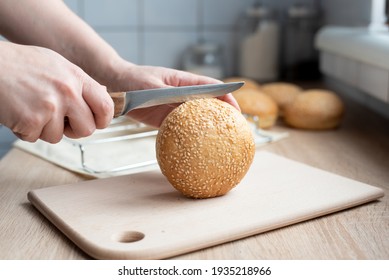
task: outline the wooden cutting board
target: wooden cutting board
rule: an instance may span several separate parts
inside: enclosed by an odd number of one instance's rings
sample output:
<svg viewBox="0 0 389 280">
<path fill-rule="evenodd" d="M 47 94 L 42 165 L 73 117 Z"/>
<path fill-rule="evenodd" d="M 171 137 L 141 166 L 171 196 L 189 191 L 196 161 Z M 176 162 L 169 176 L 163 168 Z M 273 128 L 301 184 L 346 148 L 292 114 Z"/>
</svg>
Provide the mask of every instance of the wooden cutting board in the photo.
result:
<svg viewBox="0 0 389 280">
<path fill-rule="evenodd" d="M 264 232 L 375 200 L 384 195 L 381 189 L 333 174 L 266 152 L 257 152 L 252 166 L 246 176 L 239 185 L 225 196 L 211 199 L 197 200 L 185 198 L 172 187 L 158 170 L 124 176 L 92 180 L 69 185 L 50 187 L 29 192 L 28 197 L 34 206 L 78 246 L 92 257 L 99 259 L 162 259 Z"/>
</svg>

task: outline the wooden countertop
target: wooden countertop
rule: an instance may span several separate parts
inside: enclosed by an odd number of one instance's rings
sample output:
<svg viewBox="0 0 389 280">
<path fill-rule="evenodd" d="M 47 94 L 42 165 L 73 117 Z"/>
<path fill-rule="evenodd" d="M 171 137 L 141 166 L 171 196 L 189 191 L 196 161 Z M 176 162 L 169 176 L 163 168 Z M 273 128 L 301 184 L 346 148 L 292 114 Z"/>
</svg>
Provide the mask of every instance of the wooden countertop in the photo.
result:
<svg viewBox="0 0 389 280">
<path fill-rule="evenodd" d="M 341 127 L 336 130 L 316 132 L 288 129 L 290 136 L 286 139 L 259 149 L 268 151 L 356 180 L 382 188 L 386 195 L 378 201 L 298 224 L 177 257 L 175 259 L 389 259 L 389 121 L 347 98 L 343 96 L 346 106 L 346 115 Z M 48 186 L 78 182 L 87 179 L 22 151 L 14 148 L 0 162 L 0 259 L 84 259 L 89 257 L 80 250 L 36 210 L 27 200 L 27 191 Z"/>
</svg>

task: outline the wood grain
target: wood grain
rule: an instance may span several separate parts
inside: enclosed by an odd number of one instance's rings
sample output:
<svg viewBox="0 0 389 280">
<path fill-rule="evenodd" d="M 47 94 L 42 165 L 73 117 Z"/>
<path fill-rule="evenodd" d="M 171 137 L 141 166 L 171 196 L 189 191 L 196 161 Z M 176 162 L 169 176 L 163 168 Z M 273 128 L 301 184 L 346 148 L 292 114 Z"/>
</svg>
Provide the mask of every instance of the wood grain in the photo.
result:
<svg viewBox="0 0 389 280">
<path fill-rule="evenodd" d="M 389 121 L 344 96 L 346 108 L 345 118 L 340 128 L 335 130 L 319 132 L 304 131 L 286 128 L 281 121 L 277 126 L 289 131 L 290 137 L 276 143 L 260 148 L 346 177 L 382 188 L 386 195 L 376 202 L 262 234 L 176 257 L 174 259 L 389 259 Z M 89 257 L 76 247 L 29 204 L 27 198 L 28 191 L 49 186 L 79 182 L 87 179 L 17 149 L 12 149 L 0 162 L 0 259 L 84 259 Z"/>
<path fill-rule="evenodd" d="M 240 184 L 227 195 L 212 199 L 189 199 L 183 196 L 173 188 L 159 170 L 59 186 L 31 191 L 27 195 L 34 206 L 76 244 L 91 256 L 100 259 L 161 259 L 242 238 L 310 219 L 378 199 L 384 194 L 380 189 L 314 168 L 263 151 L 257 153 L 249 171 Z M 277 176 L 280 171 L 284 176 Z"/>
<path fill-rule="evenodd" d="M 112 93 L 109 93 L 114 103 L 114 118 L 121 116 L 123 112 L 125 104 L 125 92 L 116 92 Z"/>
</svg>

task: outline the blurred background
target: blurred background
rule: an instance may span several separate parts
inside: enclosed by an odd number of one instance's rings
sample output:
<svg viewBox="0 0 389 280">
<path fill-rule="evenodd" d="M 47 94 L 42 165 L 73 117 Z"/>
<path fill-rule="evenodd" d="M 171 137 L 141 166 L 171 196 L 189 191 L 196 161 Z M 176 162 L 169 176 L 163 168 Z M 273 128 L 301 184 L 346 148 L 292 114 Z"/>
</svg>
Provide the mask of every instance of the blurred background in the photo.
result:
<svg viewBox="0 0 389 280">
<path fill-rule="evenodd" d="M 89 24 L 125 58 L 135 63 L 140 64 L 154 65 L 177 68 L 183 68 L 183 57 L 191 46 L 203 42 L 217 44 L 221 50 L 224 75 L 229 76 L 238 74 L 238 50 L 242 37 L 242 32 L 247 32 L 244 21 L 248 17 L 247 12 L 255 3 L 260 3 L 271 12 L 270 17 L 279 23 L 279 55 L 286 58 L 286 54 L 282 53 L 281 42 L 287 41 L 288 24 L 292 18 L 288 13 L 294 5 L 305 5 L 314 16 L 309 26 L 302 31 L 309 33 L 323 25 L 330 24 L 348 26 L 366 26 L 370 20 L 370 0 L 327 0 L 323 1 L 315 0 L 274 0 L 270 1 L 242 0 L 119 0 L 112 1 L 104 0 L 64 0 L 69 7 Z M 280 60 L 278 62 L 281 66 L 286 61 Z M 306 36 L 308 40 L 313 38 Z M 304 42 L 308 44 L 313 42 Z"/>
<path fill-rule="evenodd" d="M 137 64 L 152 65 L 182 69 L 215 77 L 221 79 L 232 76 L 242 76 L 252 78 L 260 82 L 278 81 L 283 80 L 296 82 L 326 80 L 344 92 L 348 92 L 367 105 L 389 118 L 389 35 L 385 24 L 388 5 L 384 0 L 270 0 L 264 1 L 246 0 L 66 0 L 64 2 L 114 47 L 121 56 Z M 7 151 L 15 138 L 10 131 L 0 125 L 0 157 Z M 358 29 L 369 34 L 368 39 L 365 35 L 352 36 Z M 353 46 L 361 46 L 359 50 L 353 50 Z M 328 26 L 339 26 L 333 30 Z M 318 30 L 322 33 L 318 41 Z"/>
</svg>

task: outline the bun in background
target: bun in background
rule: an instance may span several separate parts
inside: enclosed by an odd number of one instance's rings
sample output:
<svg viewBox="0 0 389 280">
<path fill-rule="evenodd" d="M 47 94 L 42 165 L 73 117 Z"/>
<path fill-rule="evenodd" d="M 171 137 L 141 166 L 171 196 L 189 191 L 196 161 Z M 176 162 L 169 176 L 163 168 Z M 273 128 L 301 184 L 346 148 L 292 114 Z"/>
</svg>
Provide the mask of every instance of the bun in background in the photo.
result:
<svg viewBox="0 0 389 280">
<path fill-rule="evenodd" d="M 284 111 L 286 106 L 287 106 L 293 102 L 294 98 L 302 92 L 302 88 L 294 84 L 282 82 L 275 82 L 273 83 L 269 83 L 261 86 L 261 90 L 270 97 L 276 102 L 279 108 L 279 112 L 280 116 L 283 116 Z"/>
<path fill-rule="evenodd" d="M 278 107 L 275 101 L 271 98 L 262 92 L 258 90 L 250 88 L 246 89 L 242 88 L 238 91 L 233 93 L 233 95 L 237 101 L 241 109 L 242 113 L 247 114 L 249 118 L 258 117 L 258 119 L 256 122 L 259 127 L 264 129 L 271 128 L 275 123 L 277 119 L 278 115 Z"/>
<path fill-rule="evenodd" d="M 339 126 L 344 113 L 344 106 L 342 101 L 333 91 L 313 89 L 305 91 L 298 95 L 291 104 L 286 107 L 284 113 L 284 120 L 289 125 L 296 128 L 316 130 L 332 129 Z"/>
</svg>

